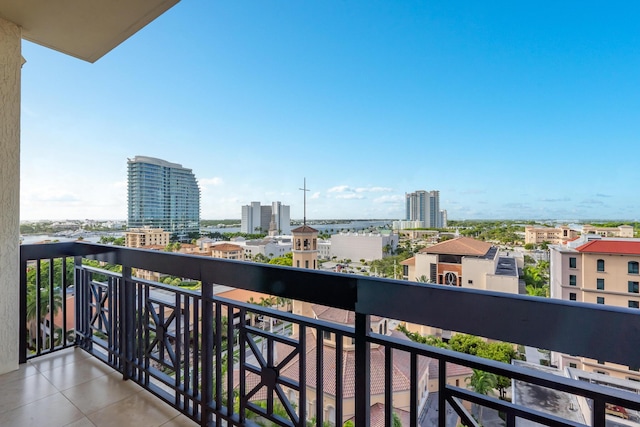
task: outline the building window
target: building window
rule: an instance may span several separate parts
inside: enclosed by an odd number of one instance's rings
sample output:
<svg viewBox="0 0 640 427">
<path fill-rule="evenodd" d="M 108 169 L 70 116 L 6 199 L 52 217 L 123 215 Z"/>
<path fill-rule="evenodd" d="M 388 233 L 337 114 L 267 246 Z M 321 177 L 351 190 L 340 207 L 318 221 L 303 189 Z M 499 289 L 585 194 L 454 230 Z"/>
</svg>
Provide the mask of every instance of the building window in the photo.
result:
<svg viewBox="0 0 640 427">
<path fill-rule="evenodd" d="M 605 261 L 602 259 L 598 259 L 597 262 L 597 271 L 602 272 L 606 271 L 605 270 Z"/>
<path fill-rule="evenodd" d="M 576 301 L 576 293 L 570 293 L 569 296 L 569 300 L 574 301 Z"/>
<path fill-rule="evenodd" d="M 631 293 L 639 293 L 639 282 L 637 281 L 628 281 L 628 292 Z"/>
<path fill-rule="evenodd" d="M 639 274 L 639 263 L 635 261 L 631 261 L 629 262 L 628 263 L 628 273 L 631 274 Z"/>
<path fill-rule="evenodd" d="M 605 302 L 605 301 L 604 297 L 597 297 L 597 304 L 604 304 Z"/>
<path fill-rule="evenodd" d="M 572 286 L 576 286 L 576 275 L 569 275 L 569 285 Z"/>
<path fill-rule="evenodd" d="M 308 269 L 309 267 L 309 261 L 307 260 L 305 260 L 305 268 Z"/>
<path fill-rule="evenodd" d="M 577 368 L 577 364 L 575 363 L 569 363 L 569 367 L 572 368 Z"/>
<path fill-rule="evenodd" d="M 640 305 L 638 301 L 633 301 L 629 300 L 628 302 L 628 306 L 629 308 L 633 308 L 637 309 L 640 308 Z"/>
<path fill-rule="evenodd" d="M 331 340 L 332 342 L 332 332 L 324 330 L 323 333 L 323 339 L 326 340 Z"/>
<path fill-rule="evenodd" d="M 604 279 L 602 278 L 597 278 L 597 289 L 599 290 L 603 290 L 605 289 L 604 284 Z"/>
<path fill-rule="evenodd" d="M 574 257 L 570 257 L 569 260 L 569 268 L 576 268 L 577 263 L 576 262 L 576 258 Z"/>
</svg>

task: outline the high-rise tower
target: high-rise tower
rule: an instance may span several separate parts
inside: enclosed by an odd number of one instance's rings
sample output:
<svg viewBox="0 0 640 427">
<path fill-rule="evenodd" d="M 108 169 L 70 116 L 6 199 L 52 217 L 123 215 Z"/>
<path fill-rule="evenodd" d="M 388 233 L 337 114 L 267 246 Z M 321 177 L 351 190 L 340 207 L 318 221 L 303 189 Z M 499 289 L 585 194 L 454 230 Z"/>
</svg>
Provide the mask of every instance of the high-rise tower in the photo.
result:
<svg viewBox="0 0 640 427">
<path fill-rule="evenodd" d="M 184 168 L 181 164 L 171 163 L 160 159 L 143 156 L 137 156 L 133 159 L 128 159 L 128 227 L 133 228 L 145 227 L 160 228 L 170 232 L 173 238 L 183 241 L 189 240 L 189 233 L 198 233 L 200 229 L 200 191 L 195 177 L 191 169 Z"/>
<path fill-rule="evenodd" d="M 419 221 L 423 222 L 425 227 L 430 228 L 439 228 L 443 227 L 442 218 L 440 211 L 439 198 L 439 190 L 428 191 L 420 190 L 410 193 L 406 193 L 405 196 L 406 220 L 411 221 Z"/>
</svg>

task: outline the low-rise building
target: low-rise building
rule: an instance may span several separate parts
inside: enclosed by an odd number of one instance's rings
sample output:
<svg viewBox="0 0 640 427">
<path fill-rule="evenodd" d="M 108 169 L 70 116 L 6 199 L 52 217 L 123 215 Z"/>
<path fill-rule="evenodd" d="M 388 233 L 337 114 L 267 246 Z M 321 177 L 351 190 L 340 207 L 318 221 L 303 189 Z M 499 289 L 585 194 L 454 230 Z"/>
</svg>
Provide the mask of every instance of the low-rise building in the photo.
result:
<svg viewBox="0 0 640 427">
<path fill-rule="evenodd" d="M 331 235 L 331 248 L 330 250 L 331 258 L 358 260 L 362 259 L 369 261 L 383 258 L 395 252 L 399 239 L 397 234 L 389 232 L 377 232 L 373 233 L 342 233 Z"/>
<path fill-rule="evenodd" d="M 563 245 L 550 246 L 550 294 L 552 298 L 596 304 L 602 304 L 633 309 L 640 309 L 640 239 L 632 238 L 604 238 L 598 235 L 586 234 L 579 239 Z M 551 362 L 559 367 L 568 367 L 640 381 L 640 366 L 629 367 L 572 355 L 553 353 Z"/>
<path fill-rule="evenodd" d="M 165 231 L 161 228 L 141 227 L 143 228 L 131 228 L 125 232 L 125 246 L 134 248 L 138 248 L 155 245 L 164 246 L 170 243 L 170 231 Z"/>
<path fill-rule="evenodd" d="M 634 238 L 634 230 L 633 226 L 627 225 L 621 225 L 617 227 L 607 227 L 593 226 L 587 224 L 583 226 L 582 231 L 583 234 L 597 234 L 604 237 Z"/>
<path fill-rule="evenodd" d="M 531 244 L 538 245 L 543 243 L 554 244 L 560 244 L 578 237 L 578 232 L 565 225 L 566 226 L 554 227 L 548 227 L 526 226 L 525 229 L 525 244 Z"/>
<path fill-rule="evenodd" d="M 403 275 L 406 280 L 419 281 L 477 289 L 514 293 L 520 293 L 519 268 L 523 267 L 523 260 L 518 253 L 500 253 L 497 247 L 490 243 L 477 240 L 467 237 L 460 237 L 448 240 L 420 250 L 415 256 L 406 260 L 401 263 L 404 267 Z"/>
<path fill-rule="evenodd" d="M 244 250 L 242 246 L 236 244 L 228 243 L 224 243 L 220 244 L 211 246 L 211 256 L 217 258 L 229 259 L 236 260 L 244 260 Z"/>
</svg>

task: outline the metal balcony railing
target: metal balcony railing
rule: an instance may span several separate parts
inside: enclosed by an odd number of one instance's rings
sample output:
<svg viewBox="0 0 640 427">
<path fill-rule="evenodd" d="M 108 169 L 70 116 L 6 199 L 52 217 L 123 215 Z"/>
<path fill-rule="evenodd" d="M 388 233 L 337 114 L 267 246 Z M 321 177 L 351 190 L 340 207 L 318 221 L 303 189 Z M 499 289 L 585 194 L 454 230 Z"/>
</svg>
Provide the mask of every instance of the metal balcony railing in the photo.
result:
<svg viewBox="0 0 640 427">
<path fill-rule="evenodd" d="M 592 410 L 591 426 L 604 426 L 606 404 L 640 410 L 640 398 L 635 394 L 514 365 L 510 365 L 374 333 L 371 328 L 372 316 L 414 323 L 633 366 L 640 366 L 640 320 L 638 312 L 628 309 L 382 279 L 76 242 L 21 246 L 21 362 L 73 345 L 83 348 L 203 426 L 272 424 L 283 426 L 342 424 L 347 413 L 354 413 L 355 426 L 370 426 L 370 406 L 382 389 L 385 426 L 394 425 L 393 409 L 399 399 L 394 361 L 407 361 L 406 392 L 409 426 L 419 426 L 424 394 L 424 367 L 427 360 L 438 361 L 438 426 L 447 426 L 447 412 L 455 411 L 465 425 L 477 425 L 464 402 L 500 410 L 508 426 L 515 426 L 520 419 L 548 425 L 582 425 L 559 415 L 515 404 L 447 384 L 447 373 L 456 364 L 589 399 Z M 353 311 L 355 325 L 346 326 L 215 296 L 214 289 L 219 285 L 247 289 L 279 297 Z M 143 270 L 202 282 L 198 292 L 136 277 Z M 120 272 L 83 264 L 86 258 L 122 267 Z M 372 373 L 372 349 L 384 359 Z"/>
</svg>

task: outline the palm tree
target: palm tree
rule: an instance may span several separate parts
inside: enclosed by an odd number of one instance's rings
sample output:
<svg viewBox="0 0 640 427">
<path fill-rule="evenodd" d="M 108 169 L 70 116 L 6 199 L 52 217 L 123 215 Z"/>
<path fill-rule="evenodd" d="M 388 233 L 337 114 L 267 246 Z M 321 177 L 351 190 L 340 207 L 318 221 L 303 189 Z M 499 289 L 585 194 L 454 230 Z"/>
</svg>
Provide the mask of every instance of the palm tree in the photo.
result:
<svg viewBox="0 0 640 427">
<path fill-rule="evenodd" d="M 35 342 L 39 329 L 40 331 L 40 345 L 44 345 L 44 341 L 48 335 L 52 334 L 54 329 L 53 320 L 62 306 L 62 295 L 54 290 L 53 299 L 53 306 L 50 308 L 50 287 L 48 284 L 40 288 L 40 302 L 38 310 L 37 297 L 37 291 L 35 283 L 29 283 L 27 286 L 27 309 L 26 314 L 29 333 L 29 338 L 31 343 Z M 48 331 L 42 327 L 42 324 L 50 312 L 51 314 L 51 320 Z"/>
<path fill-rule="evenodd" d="M 476 369 L 473 369 L 472 376 L 465 378 L 471 388 L 477 393 L 485 395 L 493 394 L 497 383 L 497 378 L 495 374 Z M 483 405 L 476 404 L 478 416 L 478 422 L 482 424 L 482 415 Z"/>
</svg>

